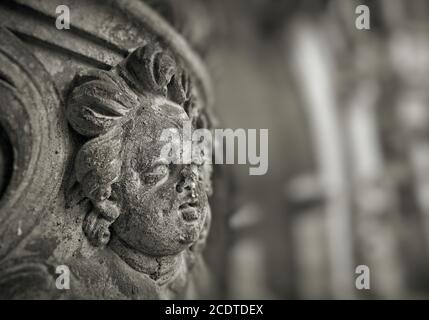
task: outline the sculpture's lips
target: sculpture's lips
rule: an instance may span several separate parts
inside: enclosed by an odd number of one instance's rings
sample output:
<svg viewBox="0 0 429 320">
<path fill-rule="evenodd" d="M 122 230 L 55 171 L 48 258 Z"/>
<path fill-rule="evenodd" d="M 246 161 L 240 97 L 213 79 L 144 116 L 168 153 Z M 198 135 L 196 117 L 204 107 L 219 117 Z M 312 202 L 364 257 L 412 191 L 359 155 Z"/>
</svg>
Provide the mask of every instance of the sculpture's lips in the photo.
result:
<svg viewBox="0 0 429 320">
<path fill-rule="evenodd" d="M 185 221 L 190 222 L 197 220 L 199 218 L 198 209 L 198 201 L 196 200 L 191 200 L 191 201 L 183 203 L 183 204 L 179 206 L 179 211 L 181 212 L 182 216 Z"/>
</svg>

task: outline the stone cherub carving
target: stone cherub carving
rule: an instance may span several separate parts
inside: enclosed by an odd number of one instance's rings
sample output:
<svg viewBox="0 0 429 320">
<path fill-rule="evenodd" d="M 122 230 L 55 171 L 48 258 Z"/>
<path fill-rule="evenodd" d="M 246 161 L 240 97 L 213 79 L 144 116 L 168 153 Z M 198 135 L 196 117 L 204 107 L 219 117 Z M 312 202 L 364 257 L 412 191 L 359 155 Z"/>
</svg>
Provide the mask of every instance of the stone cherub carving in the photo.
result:
<svg viewBox="0 0 429 320">
<path fill-rule="evenodd" d="M 213 104 L 210 80 L 203 63 L 180 34 L 158 13 L 143 1 L 131 0 L 104 2 L 73 1 L 74 16 L 70 33 L 55 28 L 55 1 L 44 2 L 28 0 L 26 4 L 0 5 L 0 151 L 0 299 L 27 298 L 31 299 L 76 298 L 141 299 L 206 297 L 204 287 L 210 291 L 201 254 L 206 241 L 211 218 L 207 197 L 211 192 L 211 166 L 197 157 L 191 164 L 171 164 L 163 158 L 160 136 L 164 129 L 179 128 L 189 120 L 194 129 L 212 127 L 209 107 Z M 70 288 L 58 287 L 59 270 L 66 270 L 70 270 Z M 24 17 L 21 11 L 24 7 L 32 12 Z M 90 20 L 79 12 L 95 17 Z M 46 32 L 39 33 L 39 23 Z"/>
<path fill-rule="evenodd" d="M 208 122 L 204 113 L 196 107 L 189 76 L 176 63 L 172 57 L 157 46 L 149 44 L 134 51 L 125 61 L 109 71 L 93 70 L 77 76 L 67 102 L 67 117 L 71 126 L 85 141 L 76 156 L 74 166 L 76 179 L 82 195 L 90 201 L 89 209 L 83 221 L 83 230 L 91 245 L 101 248 L 89 259 L 72 261 L 72 269 L 87 272 L 94 261 L 94 268 L 101 268 L 102 277 L 115 279 L 118 296 L 141 298 L 182 298 L 192 296 L 192 272 L 193 267 L 200 268 L 198 275 L 203 276 L 203 271 L 200 254 L 207 235 L 210 223 L 210 209 L 207 197 L 211 190 L 210 182 L 211 166 L 197 159 L 189 164 L 172 164 L 163 159 L 161 150 L 165 143 L 160 139 L 163 129 L 182 128 L 185 121 L 192 121 L 194 128 L 206 127 Z M 99 290 L 91 293 L 90 281 L 95 282 L 92 274 L 86 283 L 82 281 L 79 292 L 73 293 L 78 296 L 103 297 Z M 80 277 L 86 279 L 81 272 Z"/>
</svg>

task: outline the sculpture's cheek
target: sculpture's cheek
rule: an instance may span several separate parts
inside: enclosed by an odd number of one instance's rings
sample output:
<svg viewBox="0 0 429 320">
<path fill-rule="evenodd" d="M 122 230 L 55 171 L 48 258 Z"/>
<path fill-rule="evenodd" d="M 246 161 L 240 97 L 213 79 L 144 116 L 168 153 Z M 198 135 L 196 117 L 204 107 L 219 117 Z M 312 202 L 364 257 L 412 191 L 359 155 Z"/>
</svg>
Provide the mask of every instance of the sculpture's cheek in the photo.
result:
<svg viewBox="0 0 429 320">
<path fill-rule="evenodd" d="M 176 210 L 172 210 L 169 204 L 163 203 L 162 199 L 155 197 L 144 196 L 139 199 L 139 205 L 128 204 L 128 211 L 123 213 L 114 224 L 114 228 L 119 237 L 128 243 L 131 247 L 151 255 L 170 255 L 178 253 L 187 248 L 187 244 L 197 239 L 201 228 L 201 222 L 188 224 L 182 219 L 180 212 Z"/>
</svg>

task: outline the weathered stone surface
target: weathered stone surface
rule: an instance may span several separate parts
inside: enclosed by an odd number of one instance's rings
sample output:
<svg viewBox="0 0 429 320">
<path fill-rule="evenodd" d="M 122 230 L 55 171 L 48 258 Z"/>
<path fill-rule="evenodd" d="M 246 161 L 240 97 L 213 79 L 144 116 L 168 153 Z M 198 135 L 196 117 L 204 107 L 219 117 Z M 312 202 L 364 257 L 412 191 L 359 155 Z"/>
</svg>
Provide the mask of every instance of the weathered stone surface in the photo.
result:
<svg viewBox="0 0 429 320">
<path fill-rule="evenodd" d="M 192 121 L 194 128 L 210 128 L 212 122 L 209 110 L 212 103 L 209 80 L 202 63 L 183 38 L 160 16 L 141 1 L 122 1 L 92 2 L 72 0 L 62 2 L 70 7 L 72 28 L 68 31 L 55 29 L 55 1 L 16 1 L 0 4 L 0 142 L 0 298 L 69 298 L 150 299 L 208 297 L 209 279 L 201 254 L 210 228 L 211 213 L 208 198 L 211 188 L 211 166 L 199 162 L 188 164 L 166 164 L 159 158 L 163 144 L 159 139 L 163 129 L 180 128 L 187 121 Z M 71 271 L 70 290 L 59 290 L 56 286 L 56 267 L 66 265 Z"/>
</svg>

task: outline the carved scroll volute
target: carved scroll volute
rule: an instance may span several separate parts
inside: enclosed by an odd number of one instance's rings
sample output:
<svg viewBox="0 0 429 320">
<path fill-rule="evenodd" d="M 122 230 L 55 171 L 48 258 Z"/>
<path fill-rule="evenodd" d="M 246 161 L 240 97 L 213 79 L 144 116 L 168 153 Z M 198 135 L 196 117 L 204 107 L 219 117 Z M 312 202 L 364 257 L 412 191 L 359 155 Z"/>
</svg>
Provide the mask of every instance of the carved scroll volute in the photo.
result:
<svg viewBox="0 0 429 320">
<path fill-rule="evenodd" d="M 64 118 L 61 114 L 60 101 L 50 77 L 42 65 L 14 35 L 4 28 L 0 28 L 0 171 L 0 261 L 28 235 L 46 211 L 51 201 L 57 194 L 64 170 L 66 140 L 63 135 L 66 130 Z"/>
</svg>

